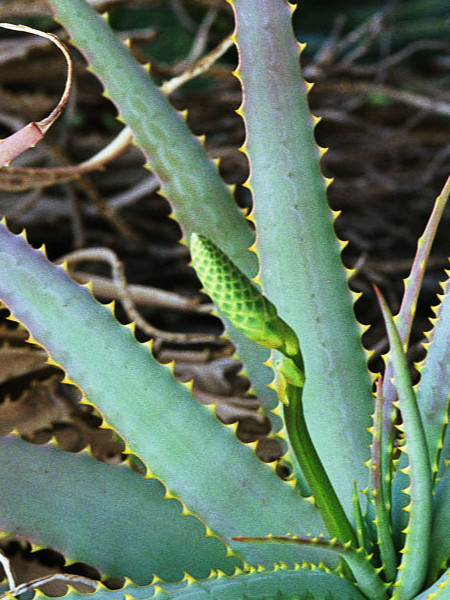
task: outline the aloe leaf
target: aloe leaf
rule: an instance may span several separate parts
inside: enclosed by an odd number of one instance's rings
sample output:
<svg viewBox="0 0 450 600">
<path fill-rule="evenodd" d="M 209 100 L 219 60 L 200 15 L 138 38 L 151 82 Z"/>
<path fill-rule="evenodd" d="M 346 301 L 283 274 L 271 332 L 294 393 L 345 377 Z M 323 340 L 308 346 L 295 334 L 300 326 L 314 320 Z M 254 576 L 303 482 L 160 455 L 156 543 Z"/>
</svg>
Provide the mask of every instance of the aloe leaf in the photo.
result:
<svg viewBox="0 0 450 600">
<path fill-rule="evenodd" d="M 391 475 L 390 466 L 384 463 L 391 457 L 383 453 L 382 437 L 383 421 L 383 388 L 381 378 L 377 380 L 376 390 L 372 450 L 371 472 L 372 478 L 371 490 L 376 514 L 375 521 L 378 539 L 378 545 L 380 550 L 383 566 L 387 580 L 392 582 L 395 578 L 397 565 L 394 545 L 392 535 L 392 531 L 390 507 L 390 498 L 385 495 L 388 485 L 382 485 L 387 483 L 385 479 L 390 479 Z"/>
<path fill-rule="evenodd" d="M 403 491 L 409 495 L 410 502 L 407 508 L 409 520 L 406 530 L 406 539 L 401 562 L 393 596 L 394 600 L 410 600 L 420 589 L 424 582 L 427 572 L 432 516 L 432 493 L 431 472 L 425 436 L 412 384 L 406 357 L 400 337 L 389 309 L 383 297 L 376 287 L 376 291 L 382 311 L 390 344 L 390 358 L 393 364 L 394 380 L 399 400 L 399 404 L 403 420 L 402 428 L 406 439 L 406 445 L 402 448 L 408 457 L 408 466 L 405 471 L 409 477 L 409 487 Z"/>
<path fill-rule="evenodd" d="M 426 435 L 430 461 L 434 480 L 438 472 L 440 456 L 444 438 L 444 433 L 447 429 L 449 404 L 450 374 L 450 302 L 448 298 L 450 290 L 450 281 L 448 278 L 443 285 L 443 294 L 440 298 L 441 302 L 437 309 L 436 319 L 434 319 L 434 326 L 429 335 L 429 344 L 427 344 L 427 355 L 421 369 L 421 378 L 417 393 L 417 398 Z"/>
<path fill-rule="evenodd" d="M 227 548 L 218 538 L 206 535 L 205 525 L 194 516 L 182 515 L 183 507 L 179 500 L 167 498 L 165 486 L 157 479 L 146 479 L 125 466 L 117 467 L 101 463 L 88 454 L 70 454 L 51 446 L 37 446 L 12 437 L 0 438 L 0 506 L 0 528 L 40 545 L 50 546 L 70 556 L 72 560 L 92 564 L 109 576 L 127 576 L 137 583 L 144 584 L 151 582 L 153 573 L 168 581 L 180 581 L 186 573 L 198 578 L 207 577 L 212 569 L 221 569 L 231 575 L 236 566 L 243 566 L 237 557 L 226 556 Z"/>
<path fill-rule="evenodd" d="M 187 238 L 193 230 L 199 232 L 211 239 L 251 278 L 255 275 L 258 267 L 256 256 L 248 249 L 254 241 L 254 236 L 243 214 L 237 207 L 230 190 L 222 181 L 215 165 L 207 157 L 199 140 L 192 135 L 182 115 L 174 109 L 165 95 L 152 81 L 147 70 L 137 63 L 127 48 L 105 22 L 85 0 L 48 0 L 56 16 L 72 36 L 73 41 L 85 55 L 91 69 L 102 81 L 106 93 L 117 106 L 120 116 L 132 129 L 136 140 L 148 158 L 149 164 L 159 177 L 163 192 L 171 204 L 175 215 Z M 270 370 L 263 365 L 269 357 L 269 352 L 250 341 L 228 324 L 228 333 L 238 349 L 240 359 L 244 364 L 253 386 L 267 411 L 276 406 L 276 396 L 267 386 L 271 379 Z M 279 421 L 269 412 L 275 431 L 280 427 Z"/>
<path fill-rule="evenodd" d="M 62 366 L 104 416 L 107 424 L 118 431 L 130 449 L 141 457 L 154 475 L 162 479 L 172 493 L 182 498 L 188 508 L 205 520 L 212 530 L 223 538 L 238 534 L 263 535 L 271 531 L 284 535 L 290 531 L 301 529 L 300 533 L 320 533 L 325 528 L 318 512 L 310 502 L 301 498 L 289 484 L 280 480 L 270 466 L 260 462 L 251 448 L 240 443 L 234 434 L 233 427 L 223 426 L 216 418 L 212 409 L 202 405 L 194 399 L 188 388 L 175 380 L 170 368 L 159 364 L 152 356 L 147 346 L 137 343 L 131 330 L 120 325 L 107 308 L 94 300 L 88 290 L 77 285 L 68 277 L 63 268 L 52 265 L 40 251 L 32 249 L 21 236 L 15 236 L 1 223 L 0 228 L 0 297 L 13 311 L 14 315 L 50 353 L 53 360 Z M 246 561 L 269 564 L 279 560 L 293 561 L 291 552 L 282 557 L 250 550 Z"/>
<path fill-rule="evenodd" d="M 333 229 L 333 218 L 326 199 L 326 184 L 319 168 L 320 151 L 314 140 L 314 120 L 309 111 L 307 99 L 308 86 L 302 78 L 299 66 L 299 47 L 292 30 L 290 5 L 283 0 L 236 0 L 232 3 L 236 18 L 236 36 L 240 59 L 237 75 L 242 82 L 244 95 L 242 110 L 247 132 L 245 147 L 251 166 L 250 186 L 254 197 L 254 218 L 257 234 L 256 249 L 260 258 L 262 286 L 265 294 L 277 307 L 279 314 L 295 331 L 299 339 L 307 376 L 304 397 L 306 419 L 314 444 L 349 518 L 352 512 L 352 485 L 355 478 L 360 488 L 366 487 L 368 472 L 364 464 L 369 458 L 370 437 L 367 429 L 370 425 L 373 402 L 368 372 L 360 338 L 360 329 L 355 319 L 345 270 L 340 259 L 340 246 Z M 352 421 L 352 427 L 342 428 L 341 423 Z"/>
<path fill-rule="evenodd" d="M 449 406 L 450 370 L 448 366 L 450 361 L 450 342 L 448 333 L 450 317 L 450 302 L 448 298 L 450 291 L 450 284 L 447 272 L 447 279 L 442 285 L 443 293 L 440 297 L 441 301 L 436 312 L 436 317 L 433 321 L 434 327 L 428 335 L 429 339 L 426 358 L 420 366 L 421 374 L 421 379 L 417 397 L 425 430 L 434 480 L 439 470 L 439 458 L 448 458 L 448 446 L 450 440 L 447 427 Z M 450 193 L 450 178 L 449 178 L 436 202 L 444 205 Z M 443 446 L 447 449 L 447 453 L 445 450 L 441 453 Z"/>
<path fill-rule="evenodd" d="M 421 381 L 417 391 L 417 400 L 426 436 L 433 477 L 433 482 L 436 474 L 438 458 L 442 441 L 444 417 L 447 407 L 448 391 L 450 384 L 450 375 L 446 366 L 448 362 L 448 346 L 445 339 L 446 325 L 442 325 L 437 332 L 433 330 L 430 337 L 430 345 L 427 356 L 421 367 L 422 373 Z M 417 244 L 417 248 L 410 273 L 405 282 L 405 288 L 399 312 L 396 318 L 396 326 L 403 344 L 408 345 L 411 328 L 428 259 L 441 217 L 447 204 L 450 191 L 450 177 L 445 183 L 435 202 L 425 229 Z M 384 407 L 383 427 L 382 434 L 384 453 L 392 456 L 394 432 L 395 410 L 393 405 L 396 395 L 396 390 L 391 381 L 392 373 L 392 366 L 388 360 L 383 387 Z M 400 468 L 397 472 L 394 482 L 393 505 L 394 522 L 397 536 L 404 526 L 406 514 L 403 510 L 403 503 L 397 501 L 403 496 L 399 493 L 406 484 L 406 477 Z M 386 486 L 385 495 L 390 496 L 390 484 Z M 439 307 L 440 319 L 444 309 Z M 404 458 L 399 465 L 404 466 Z"/>
<path fill-rule="evenodd" d="M 361 600 L 365 597 L 348 581 L 335 575 L 318 571 L 298 570 L 287 570 L 281 569 L 271 572 L 256 572 L 229 578 L 216 579 L 216 581 L 196 582 L 187 585 L 185 590 L 177 592 L 175 586 L 162 586 L 155 596 L 155 600 L 186 600 L 201 598 L 205 600 L 260 600 L 264 598 L 275 598 L 279 600 L 311 600 L 309 598 L 333 600 Z"/>
<path fill-rule="evenodd" d="M 383 583 L 379 576 L 378 572 L 371 563 L 363 548 L 356 549 L 347 544 L 343 544 L 335 540 L 328 541 L 320 538 L 283 537 L 271 536 L 263 538 L 251 538 L 238 536 L 237 540 L 246 543 L 285 545 L 309 546 L 323 548 L 324 550 L 338 555 L 344 557 L 350 567 L 358 585 L 361 590 L 369 600 L 387 600 L 387 591 L 389 584 Z"/>
<path fill-rule="evenodd" d="M 289 569 L 283 566 L 275 566 L 275 570 L 267 571 L 262 570 L 246 572 L 238 572 L 232 577 L 212 574 L 207 580 L 197 581 L 187 578 L 178 584 L 169 584 L 159 580 L 155 581 L 153 585 L 140 588 L 130 583 L 120 590 L 110 590 L 99 584 L 96 591 L 85 596 L 86 600 L 122 600 L 126 597 L 130 600 L 146 599 L 159 600 L 259 600 L 273 598 L 280 600 L 309 600 L 313 598 L 317 600 L 364 600 L 364 597 L 352 583 L 335 574 L 316 569 L 301 568 Z M 64 597 L 65 600 L 80 600 L 80 594 L 71 588 Z"/>
<path fill-rule="evenodd" d="M 447 471 L 443 477 L 436 484 L 435 493 L 433 499 L 433 521 L 431 535 L 429 559 L 428 576 L 427 580 L 430 585 L 446 566 L 450 557 L 450 550 L 448 542 L 450 535 L 450 513 L 449 509 L 450 503 L 450 471 Z"/>
<path fill-rule="evenodd" d="M 450 568 L 432 585 L 424 591 L 415 597 L 414 600 L 450 600 Z"/>
<path fill-rule="evenodd" d="M 253 240 L 253 235 L 244 216 L 237 207 L 227 186 L 223 183 L 215 166 L 207 157 L 198 139 L 193 136 L 181 114 L 174 109 L 166 96 L 152 81 L 147 70 L 138 63 L 101 16 L 83 0 L 49 0 L 55 16 L 68 30 L 74 42 L 86 56 L 90 67 L 100 78 L 108 95 L 118 107 L 121 117 L 133 131 L 136 140 L 147 156 L 150 164 L 160 179 L 163 191 L 174 207 L 174 214 L 187 235 L 196 230 L 215 240 L 228 255 L 247 272 L 252 276 L 256 268 L 256 258 L 248 249 Z"/>
</svg>

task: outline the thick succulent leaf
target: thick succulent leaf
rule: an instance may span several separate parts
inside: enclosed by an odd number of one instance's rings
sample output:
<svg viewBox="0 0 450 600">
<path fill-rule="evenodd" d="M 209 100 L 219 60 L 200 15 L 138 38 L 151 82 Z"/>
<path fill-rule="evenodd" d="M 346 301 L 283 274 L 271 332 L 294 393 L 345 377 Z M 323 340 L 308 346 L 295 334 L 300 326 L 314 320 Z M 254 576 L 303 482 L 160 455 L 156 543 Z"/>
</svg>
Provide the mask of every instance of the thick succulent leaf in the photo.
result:
<svg viewBox="0 0 450 600">
<path fill-rule="evenodd" d="M 252 242 L 253 236 L 247 222 L 235 203 L 229 189 L 222 181 L 214 164 L 207 157 L 200 143 L 189 130 L 184 118 L 171 105 L 167 97 L 152 81 L 147 70 L 138 64 L 129 51 L 107 24 L 85 0 L 50 0 L 50 4 L 56 16 L 68 30 L 74 42 L 85 55 L 92 70 L 101 78 L 107 94 L 117 104 L 121 117 L 133 131 L 136 141 L 144 151 L 161 182 L 163 192 L 173 204 L 176 217 L 180 222 L 186 234 L 198 230 L 217 242 L 243 269 L 251 274 L 256 268 L 256 258 L 248 249 Z"/>
<path fill-rule="evenodd" d="M 429 556 L 429 565 L 428 569 L 429 575 L 429 579 L 432 581 L 437 577 L 445 566 L 450 558 L 450 472 L 447 471 L 443 478 L 437 482 L 435 492 L 433 499 L 433 522 L 431 536 Z"/>
<path fill-rule="evenodd" d="M 251 542 L 261 544 L 280 544 L 278 545 L 291 544 L 302 546 L 306 546 L 321 547 L 325 550 L 339 555 L 345 558 L 360 589 L 369 600 L 387 600 L 387 590 L 389 586 L 380 579 L 378 570 L 373 566 L 363 548 L 356 549 L 348 544 L 343 544 L 335 540 L 328 541 L 318 538 L 278 537 L 271 536 L 264 538 L 242 538 L 242 541 Z"/>
<path fill-rule="evenodd" d="M 243 214 L 237 207 L 228 188 L 222 181 L 215 165 L 208 159 L 200 142 L 190 132 L 182 115 L 176 112 L 165 95 L 152 81 L 147 71 L 137 63 L 127 48 L 112 31 L 104 20 L 83 0 L 49 0 L 56 17 L 66 27 L 74 42 L 84 54 L 92 71 L 99 77 L 105 88 L 106 93 L 117 106 L 120 116 L 132 129 L 136 140 L 148 158 L 149 164 L 157 174 L 162 185 L 162 190 L 172 205 L 175 216 L 188 237 L 192 231 L 197 231 L 214 240 L 250 278 L 257 272 L 257 257 L 247 249 L 254 242 L 254 236 Z M 253 387 L 261 399 L 266 410 L 276 406 L 276 395 L 267 386 L 271 379 L 271 372 L 264 364 L 269 356 L 268 351 L 247 339 L 232 327 L 228 326 L 229 335 L 238 348 L 239 355 L 252 382 Z M 279 429 L 279 420 L 269 413 L 275 429 Z"/>
<path fill-rule="evenodd" d="M 447 570 L 440 578 L 440 579 L 420 594 L 415 596 L 414 600 L 450 600 L 450 570 Z"/>
<path fill-rule="evenodd" d="M 122 600 L 126 599 L 181 600 L 342 600 L 364 600 L 364 597 L 354 584 L 336 575 L 316 569 L 312 570 L 299 568 L 289 569 L 282 567 L 277 567 L 270 571 L 253 571 L 249 573 L 238 573 L 231 577 L 213 575 L 206 580 L 198 581 L 187 579 L 176 585 L 158 581 L 153 585 L 140 588 L 130 583 L 121 590 L 111 591 L 100 585 L 94 593 L 85 596 L 85 600 Z M 80 600 L 80 594 L 70 590 L 64 600 Z"/>
<path fill-rule="evenodd" d="M 441 456 L 442 439 L 447 426 L 448 392 L 450 388 L 449 351 L 448 335 L 449 308 L 443 304 L 439 306 L 435 329 L 428 334 L 430 342 L 426 358 L 418 368 L 421 370 L 421 380 L 417 390 L 417 400 L 426 437 L 434 484 Z M 400 309 L 396 319 L 396 324 L 402 343 L 407 345 L 427 262 L 440 220 L 447 204 L 450 188 L 450 178 L 448 178 L 436 200 L 432 212 L 422 235 L 418 240 L 416 253 L 410 273 L 405 282 L 405 289 Z M 395 411 L 393 403 L 396 397 L 396 391 L 392 381 L 392 366 L 388 361 L 383 386 L 384 412 L 382 438 L 385 456 L 392 455 L 394 433 Z M 403 509 L 405 505 L 405 496 L 400 491 L 408 485 L 407 475 L 401 470 L 407 465 L 406 457 L 403 457 L 397 469 L 393 484 L 392 506 L 394 533 L 400 547 L 402 538 L 402 532 L 407 522 L 407 514 Z M 448 293 L 448 280 L 444 285 L 444 299 Z M 386 487 L 386 493 L 390 496 L 390 480 Z M 449 455 L 448 451 L 442 453 L 445 457 Z"/>
<path fill-rule="evenodd" d="M 242 80 L 244 95 L 242 110 L 247 130 L 246 150 L 251 164 L 250 186 L 254 196 L 255 208 L 252 215 L 256 224 L 258 253 L 261 265 L 261 280 L 265 294 L 276 305 L 279 315 L 296 331 L 304 358 L 307 381 L 304 392 L 305 414 L 312 439 L 348 516 L 353 512 L 352 498 L 353 480 L 357 480 L 359 489 L 366 488 L 368 473 L 364 464 L 369 458 L 371 415 L 373 408 L 370 380 L 360 339 L 360 330 L 355 319 L 346 274 L 340 259 L 340 246 L 333 230 L 333 218 L 326 201 L 325 182 L 319 170 L 320 151 L 314 140 L 314 121 L 307 104 L 307 86 L 299 71 L 299 48 L 294 36 L 290 19 L 290 5 L 284 0 L 233 0 L 237 24 L 236 35 L 240 58 L 237 76 Z M 342 428 L 342 423 L 351 421 L 352 427 Z"/>
<path fill-rule="evenodd" d="M 407 508 L 409 519 L 405 532 L 406 536 L 402 559 L 395 584 L 395 591 L 392 597 L 396 600 L 410 600 L 422 587 L 427 571 L 431 529 L 432 507 L 432 489 L 431 472 L 425 436 L 404 350 L 400 337 L 386 302 L 380 293 L 376 290 L 384 318 L 390 346 L 390 357 L 393 367 L 394 379 L 403 420 L 402 428 L 406 439 L 406 444 L 402 449 L 408 456 L 408 466 L 406 470 L 409 477 L 409 486 L 403 491 L 409 496 L 410 502 Z"/>
<path fill-rule="evenodd" d="M 177 499 L 165 497 L 167 491 L 162 483 L 154 478 L 146 479 L 126 466 L 118 467 L 101 463 L 88 454 L 70 454 L 51 446 L 37 446 L 12 437 L 0 438 L 0 528 L 40 545 L 49 546 L 69 555 L 72 560 L 86 562 L 95 566 L 109 576 L 127 576 L 141 584 L 150 583 L 154 574 L 168 581 L 180 581 L 186 573 L 198 578 L 208 577 L 212 569 L 220 569 L 230 574 L 243 563 L 236 557 L 226 556 L 227 548 L 217 537 L 207 536 L 204 524 L 193 515 L 182 515 L 183 506 Z"/>
<path fill-rule="evenodd" d="M 0 298 L 12 309 L 14 314 L 30 331 L 33 337 L 46 347 L 55 361 L 63 367 L 105 417 L 108 424 L 121 434 L 129 448 L 136 452 L 155 474 L 220 536 L 281 534 L 292 532 L 318 534 L 325 529 L 317 510 L 310 502 L 299 497 L 292 487 L 278 478 L 271 467 L 259 461 L 251 448 L 240 443 L 231 427 L 224 427 L 216 418 L 212 410 L 196 401 L 187 387 L 177 382 L 170 369 L 154 360 L 147 346 L 137 343 L 132 332 L 118 323 L 108 309 L 94 300 L 88 290 L 77 285 L 68 277 L 63 268 L 52 265 L 40 251 L 30 248 L 22 236 L 15 236 L 1 223 L 0 228 Z M 267 553 L 249 549 L 245 557 L 250 562 L 276 562 L 273 552 Z M 292 560 L 293 552 L 280 557 L 277 553 L 278 560 Z"/>
<path fill-rule="evenodd" d="M 429 335 L 430 344 L 427 349 L 427 356 L 422 368 L 420 384 L 417 393 L 417 397 L 426 434 L 430 461 L 435 475 L 438 470 L 438 465 L 444 434 L 447 428 L 448 418 L 450 382 L 450 281 L 448 278 L 443 286 L 443 294 L 434 323 L 434 327 Z M 446 447 L 450 443 L 450 439 L 444 439 Z M 444 453 L 443 459 L 450 458 Z"/>
</svg>

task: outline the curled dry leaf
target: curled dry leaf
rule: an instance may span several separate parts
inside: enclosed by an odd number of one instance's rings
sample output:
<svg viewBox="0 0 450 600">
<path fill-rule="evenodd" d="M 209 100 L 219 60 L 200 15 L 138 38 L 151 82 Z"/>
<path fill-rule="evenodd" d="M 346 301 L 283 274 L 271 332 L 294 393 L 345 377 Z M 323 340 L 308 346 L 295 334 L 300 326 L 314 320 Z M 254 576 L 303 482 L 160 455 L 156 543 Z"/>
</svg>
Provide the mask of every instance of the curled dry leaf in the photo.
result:
<svg viewBox="0 0 450 600">
<path fill-rule="evenodd" d="M 0 189 L 5 191 L 16 192 L 25 191 L 37 187 L 49 186 L 60 183 L 65 183 L 78 178 L 93 171 L 100 170 L 104 168 L 107 163 L 114 160 L 124 153 L 131 143 L 133 136 L 129 128 L 125 127 L 108 145 L 93 156 L 87 160 L 77 165 L 60 167 L 46 168 L 18 167 L 13 167 L 6 169 L 0 169 Z"/>
<path fill-rule="evenodd" d="M 0 27 L 7 29 L 34 34 L 48 39 L 54 43 L 62 52 L 67 62 L 67 75 L 66 84 L 63 93 L 59 102 L 52 112 L 46 117 L 40 121 L 36 122 L 32 122 L 10 136 L 0 142 L 0 167 L 7 165 L 15 158 L 28 149 L 36 145 L 44 136 L 48 130 L 60 115 L 68 99 L 71 89 L 73 74 L 73 67 L 69 52 L 65 46 L 57 37 L 52 34 L 44 32 L 22 25 L 14 25 L 6 23 L 0 23 Z"/>
<path fill-rule="evenodd" d="M 125 127 L 112 142 L 94 156 L 78 165 L 60 167 L 44 168 L 16 167 L 0 170 L 0 189 L 4 191 L 16 192 L 25 191 L 37 187 L 44 187 L 71 181 L 93 171 L 103 169 L 105 165 L 120 156 L 131 144 L 134 135 L 129 127 Z M 18 143 L 17 138 L 11 140 L 13 145 L 19 147 L 23 139 L 25 144 L 31 142 L 22 152 L 38 142 L 46 131 L 41 131 L 43 122 L 48 120 L 54 114 L 54 118 L 47 129 L 59 115 L 68 97 L 72 77 L 70 57 L 66 54 L 67 50 L 55 36 L 37 31 L 23 26 L 11 26 L 7 24 L 0 25 L 7 28 L 23 30 L 43 36 L 51 40 L 64 52 L 69 65 L 68 79 L 65 92 L 58 106 L 47 119 L 38 123 L 31 123 L 9 138 L 0 143 L 0 161 L 3 155 L 4 144 L 16 136 L 20 138 Z M 208 70 L 215 62 L 221 56 L 232 46 L 233 42 L 231 38 L 226 38 L 224 41 L 180 75 L 170 80 L 164 86 L 164 90 L 168 95 L 187 82 Z M 6 161 L 8 162 L 21 152 Z M 33 136 L 37 136 L 36 141 Z M 2 163 L 0 167 L 7 163 Z"/>
</svg>

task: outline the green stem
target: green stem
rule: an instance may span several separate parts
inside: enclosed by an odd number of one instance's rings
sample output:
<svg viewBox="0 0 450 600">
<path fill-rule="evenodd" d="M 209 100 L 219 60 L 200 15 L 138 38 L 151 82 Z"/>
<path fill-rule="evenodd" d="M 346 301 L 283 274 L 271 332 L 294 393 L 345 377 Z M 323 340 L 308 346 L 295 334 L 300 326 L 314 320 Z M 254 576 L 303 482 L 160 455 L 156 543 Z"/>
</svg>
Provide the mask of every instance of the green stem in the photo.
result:
<svg viewBox="0 0 450 600">
<path fill-rule="evenodd" d="M 359 546 L 356 536 L 331 483 L 312 442 L 306 424 L 302 403 L 302 388 L 287 383 L 288 404 L 284 406 L 284 415 L 287 429 L 294 452 L 313 495 L 317 506 L 326 525 L 329 534 L 344 543 L 350 541 L 355 548 Z"/>
</svg>

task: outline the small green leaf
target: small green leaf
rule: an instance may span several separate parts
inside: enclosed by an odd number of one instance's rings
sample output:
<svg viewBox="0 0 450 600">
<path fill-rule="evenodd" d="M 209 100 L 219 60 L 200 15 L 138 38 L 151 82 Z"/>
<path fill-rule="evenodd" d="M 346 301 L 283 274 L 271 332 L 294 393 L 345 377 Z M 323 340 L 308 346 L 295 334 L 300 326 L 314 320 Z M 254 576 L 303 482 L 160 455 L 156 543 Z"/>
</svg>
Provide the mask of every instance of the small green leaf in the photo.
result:
<svg viewBox="0 0 450 600">
<path fill-rule="evenodd" d="M 383 422 L 384 415 L 383 388 L 382 380 L 380 376 L 376 383 L 376 390 L 373 435 L 371 468 L 372 490 L 373 503 L 375 508 L 376 516 L 375 520 L 379 547 L 385 574 L 388 581 L 395 581 L 397 565 L 392 533 L 390 499 L 385 493 L 391 478 L 391 461 L 390 444 L 382 444 Z"/>
<path fill-rule="evenodd" d="M 236 557 L 227 556 L 227 547 L 216 537 L 206 535 L 205 525 L 193 515 L 183 515 L 184 507 L 178 499 L 166 497 L 167 491 L 161 481 L 154 478 L 147 479 L 123 465 L 118 467 L 102 463 L 85 453 L 72 454 L 51 446 L 38 446 L 13 437 L 0 437 L 0 528 L 40 545 L 49 546 L 68 555 L 71 560 L 86 562 L 98 568 L 107 575 L 116 577 L 129 576 L 137 583 L 149 584 L 154 574 L 168 581 L 180 581 L 186 572 L 195 577 L 207 577 L 212 569 L 221 569 L 230 574 L 243 563 Z"/>
<path fill-rule="evenodd" d="M 415 597 L 414 600 L 450 600 L 450 569 L 448 569 L 432 586 L 428 588 L 420 594 Z"/>
<path fill-rule="evenodd" d="M 425 435 L 416 399 L 402 342 L 392 316 L 386 302 L 377 288 L 375 288 L 383 315 L 390 344 L 390 357 L 393 367 L 395 385 L 398 395 L 406 442 L 404 449 L 408 457 L 407 473 L 410 479 L 410 486 L 405 490 L 411 501 L 406 509 L 409 514 L 405 545 L 402 551 L 402 561 L 399 568 L 393 600 L 410 600 L 421 588 L 425 580 L 427 571 L 432 515 L 432 484 L 431 471 Z"/>
<path fill-rule="evenodd" d="M 214 574 L 206 580 L 196 581 L 187 578 L 179 583 L 172 584 L 156 581 L 154 585 L 140 588 L 130 583 L 120 590 L 110 590 L 99 584 L 97 591 L 86 596 L 86 600 L 136 600 L 140 599 L 163 600 L 270 600 L 366 600 L 358 588 L 347 580 L 326 570 L 304 568 L 298 567 L 291 569 L 276 565 L 274 569 L 269 571 L 262 570 L 245 572 L 238 572 L 232 577 Z M 63 600 L 80 600 L 80 594 L 71 588 Z"/>
<path fill-rule="evenodd" d="M 389 585 L 382 582 L 377 571 L 370 562 L 370 558 L 367 556 L 362 548 L 356 549 L 351 547 L 350 544 L 343 544 L 335 540 L 330 541 L 320 538 L 281 537 L 277 536 L 269 536 L 264 538 L 256 538 L 240 537 L 232 538 L 238 541 L 251 543 L 268 544 L 276 544 L 280 545 L 287 544 L 316 547 L 322 548 L 326 551 L 338 554 L 346 559 L 361 590 L 370 600 L 387 600 L 387 590 Z"/>
</svg>

